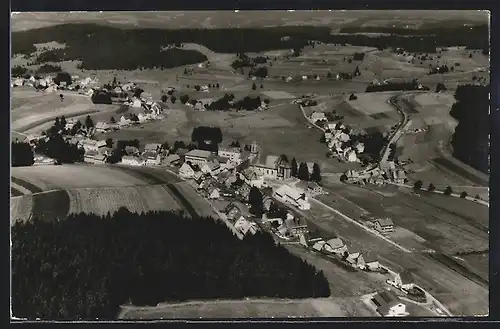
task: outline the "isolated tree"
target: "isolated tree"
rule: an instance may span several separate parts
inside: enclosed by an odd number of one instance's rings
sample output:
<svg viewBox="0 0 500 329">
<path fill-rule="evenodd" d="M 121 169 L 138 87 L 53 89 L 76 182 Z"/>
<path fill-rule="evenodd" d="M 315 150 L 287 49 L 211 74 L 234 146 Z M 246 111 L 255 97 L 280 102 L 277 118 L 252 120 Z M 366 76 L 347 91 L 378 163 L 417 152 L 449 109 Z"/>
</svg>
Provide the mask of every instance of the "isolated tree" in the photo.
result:
<svg viewBox="0 0 500 329">
<path fill-rule="evenodd" d="M 329 72 L 327 74 L 327 79 L 332 79 L 332 74 L 333 73 Z"/>
<path fill-rule="evenodd" d="M 312 172 L 310 176 L 310 180 L 314 182 L 319 183 L 321 180 L 321 173 L 319 165 L 316 163 L 314 163 Z"/>
<path fill-rule="evenodd" d="M 180 101 L 182 104 L 186 104 L 188 102 L 189 98 L 189 96 L 185 94 L 180 96 Z"/>
<path fill-rule="evenodd" d="M 200 85 L 195 85 L 194 88 L 196 91 L 200 91 L 201 87 Z"/>
<path fill-rule="evenodd" d="M 342 258 L 343 261 L 348 260 L 346 259 L 350 256 L 349 255 L 348 251 L 344 251 Z"/>
<path fill-rule="evenodd" d="M 94 127 L 94 123 L 91 117 L 89 116 L 91 115 L 87 115 L 85 122 L 85 127 L 89 129 Z"/>
<path fill-rule="evenodd" d="M 437 94 L 438 92 L 447 90 L 446 86 L 442 83 L 438 83 L 436 86 L 436 90 Z"/>
<path fill-rule="evenodd" d="M 453 192 L 452 188 L 450 187 L 452 186 L 447 186 L 444 191 L 444 195 L 448 195 L 448 196 L 452 194 Z"/>
<path fill-rule="evenodd" d="M 463 191 L 460 195 L 460 199 L 461 198 L 465 199 L 467 196 L 468 195 L 467 192 Z"/>
<path fill-rule="evenodd" d="M 64 129 L 67 123 L 67 122 L 64 115 L 62 117 L 61 115 L 60 123 L 61 129 Z"/>
<path fill-rule="evenodd" d="M 163 95 L 161 96 L 161 100 L 163 103 L 167 102 L 168 97 L 166 96 L 168 95 Z"/>
<path fill-rule="evenodd" d="M 130 116 L 131 121 L 136 122 L 140 121 L 139 120 L 139 117 L 135 114 L 131 114 L 131 118 Z"/>
<path fill-rule="evenodd" d="M 474 198 L 475 200 L 479 200 L 480 198 L 480 197 L 477 193 L 476 196 Z"/>
<path fill-rule="evenodd" d="M 417 180 L 414 184 L 413 190 L 414 189 L 416 191 L 421 189 L 423 185 L 423 182 L 421 180 Z"/>
<path fill-rule="evenodd" d="M 252 85 L 252 90 L 256 90 L 256 85 L 254 82 Z"/>
<path fill-rule="evenodd" d="M 310 177 L 309 176 L 309 172 L 307 164 L 305 162 L 301 162 L 298 169 L 297 178 L 299 178 L 301 180 L 308 181 Z"/>
<path fill-rule="evenodd" d="M 106 141 L 106 147 L 111 148 L 113 147 L 113 139 L 111 138 L 107 138 Z"/>
<path fill-rule="evenodd" d="M 361 74 L 361 73 L 358 66 L 356 66 L 355 70 L 353 75 L 356 76 L 362 75 Z"/>
<path fill-rule="evenodd" d="M 115 124 L 116 122 L 115 118 L 113 117 L 110 118 L 110 123 Z"/>
<path fill-rule="evenodd" d="M 345 182 L 349 179 L 348 178 L 346 174 L 342 174 L 340 177 L 340 182 L 344 183 Z"/>
<path fill-rule="evenodd" d="M 349 97 L 349 100 L 356 100 L 357 98 L 358 97 L 353 94 L 352 93 Z"/>
<path fill-rule="evenodd" d="M 216 85 L 216 88 L 220 88 L 220 86 L 218 82 Z"/>
<path fill-rule="evenodd" d="M 173 94 L 170 99 L 173 105 L 174 103 L 175 105 L 175 103 L 177 99 Z"/>
<path fill-rule="evenodd" d="M 291 162 L 291 176 L 293 177 L 297 177 L 298 173 L 298 166 L 297 162 L 295 158 L 293 158 Z"/>
<path fill-rule="evenodd" d="M 261 192 L 257 187 L 253 186 L 252 186 L 249 193 L 249 197 L 250 211 L 253 214 L 258 217 L 262 215 L 263 211 L 263 197 Z"/>
<path fill-rule="evenodd" d="M 264 88 L 263 84 L 261 84 L 260 87 L 262 90 Z"/>
<path fill-rule="evenodd" d="M 264 103 L 267 105 L 269 105 L 270 101 L 269 99 L 264 99 Z"/>
<path fill-rule="evenodd" d="M 62 94 L 59 95 L 61 102 L 65 101 L 64 100 L 64 95 Z"/>
<path fill-rule="evenodd" d="M 430 193 L 431 192 L 435 191 L 436 188 L 435 187 L 432 183 L 430 183 L 427 189 Z"/>
</svg>

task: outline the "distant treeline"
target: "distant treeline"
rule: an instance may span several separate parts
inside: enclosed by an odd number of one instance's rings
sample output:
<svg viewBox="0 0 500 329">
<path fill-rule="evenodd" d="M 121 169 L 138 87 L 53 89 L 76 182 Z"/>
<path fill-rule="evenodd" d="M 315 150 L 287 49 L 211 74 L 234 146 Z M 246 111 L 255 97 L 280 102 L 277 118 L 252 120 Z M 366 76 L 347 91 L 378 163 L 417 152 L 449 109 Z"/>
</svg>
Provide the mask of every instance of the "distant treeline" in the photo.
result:
<svg viewBox="0 0 500 329">
<path fill-rule="evenodd" d="M 392 43 L 395 42 L 407 43 L 402 41 L 402 38 L 406 38 L 408 43 L 415 43 L 415 48 L 423 47 L 429 49 L 427 50 L 413 50 L 403 46 L 392 46 L 390 47 L 402 48 L 410 52 L 419 52 L 434 53 L 436 47 L 464 46 L 468 49 L 481 49 L 485 50 L 489 49 L 489 28 L 487 24 L 472 26 L 455 25 L 457 26 L 430 26 L 417 29 L 404 28 L 400 27 L 373 27 L 369 26 L 359 27 L 345 27 L 340 30 L 341 33 L 379 33 L 392 34 L 389 36 L 382 36 L 372 39 L 379 39 L 380 42 L 385 41 Z M 395 41 L 387 41 L 391 39 Z"/>
<path fill-rule="evenodd" d="M 18 222 L 13 225 L 11 233 L 12 243 L 12 311 L 16 316 L 33 320 L 37 318 L 55 320 L 115 320 L 121 305 L 131 303 L 135 305 L 156 305 L 160 302 L 213 299 L 241 299 L 245 297 L 294 298 L 325 297 L 330 296 L 330 287 L 323 273 L 275 243 L 269 234 L 260 232 L 240 240 L 222 223 L 210 218 L 195 220 L 185 218 L 182 213 L 164 212 L 151 212 L 139 215 L 122 208 L 112 215 L 102 217 L 87 214 L 71 215 L 66 220 Z"/>
<path fill-rule="evenodd" d="M 455 94 L 456 102 L 451 108 L 450 115 L 459 121 L 451 142 L 453 149 L 453 156 L 474 168 L 482 172 L 487 174 L 489 170 L 489 109 L 490 103 L 489 98 L 490 86 L 472 85 L 457 86 Z"/>
<path fill-rule="evenodd" d="M 415 80 L 410 81 L 412 82 L 390 82 L 385 84 L 375 85 L 368 85 L 366 89 L 366 92 L 372 92 L 395 91 L 405 91 L 418 90 L 419 88 L 419 83 Z M 421 86 L 421 90 L 429 90 L 429 88 L 425 86 Z"/>
<path fill-rule="evenodd" d="M 426 30 L 426 34 L 415 36 L 398 35 L 378 36 L 332 34 L 329 27 L 298 26 L 274 27 L 269 28 L 187 29 L 170 30 L 162 29 L 123 29 L 93 24 L 65 24 L 26 31 L 14 32 L 12 36 L 12 53 L 30 55 L 36 51 L 34 44 L 55 41 L 66 44 L 66 48 L 49 50 L 40 54 L 34 61 L 35 63 L 54 62 L 65 60 L 82 60 L 82 69 L 112 69 L 167 68 L 206 61 L 207 57 L 197 51 L 172 48 L 160 51 L 163 46 L 171 45 L 182 46 L 182 43 L 195 43 L 203 45 L 216 52 L 231 53 L 258 52 L 281 49 L 295 49 L 297 53 L 312 40 L 328 43 L 349 44 L 356 46 L 369 46 L 381 49 L 392 48 L 401 48 L 409 52 L 435 53 L 436 47 L 463 46 L 472 49 L 489 49 L 489 35 L 487 26 L 480 26 L 465 30 L 459 28 L 448 30 L 439 28 Z"/>
</svg>

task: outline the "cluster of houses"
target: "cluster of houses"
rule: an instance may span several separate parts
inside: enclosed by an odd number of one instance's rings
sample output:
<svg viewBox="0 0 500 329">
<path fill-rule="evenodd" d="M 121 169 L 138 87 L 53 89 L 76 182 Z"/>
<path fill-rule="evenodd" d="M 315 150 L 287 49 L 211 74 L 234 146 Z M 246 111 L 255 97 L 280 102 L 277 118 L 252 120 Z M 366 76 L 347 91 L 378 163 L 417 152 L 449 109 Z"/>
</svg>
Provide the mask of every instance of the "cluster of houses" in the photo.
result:
<svg viewBox="0 0 500 329">
<path fill-rule="evenodd" d="M 351 133 L 351 130 L 342 124 L 334 123 L 326 123 L 325 132 L 325 141 L 327 144 L 333 155 L 343 161 L 350 162 L 360 162 L 359 157 L 357 157 L 365 151 L 365 145 L 361 142 L 356 142 L 356 144 L 352 145 L 350 133 Z"/>
<path fill-rule="evenodd" d="M 358 184 L 365 185 L 363 184 L 383 185 L 389 182 L 396 184 L 404 184 L 408 182 L 405 170 L 396 168 L 396 164 L 392 161 L 388 161 L 386 168 L 377 167 L 369 171 L 365 171 L 349 170 L 344 173 L 347 179 L 346 182 L 349 183 Z"/>
<path fill-rule="evenodd" d="M 253 221 L 251 219 L 247 219 L 243 214 L 240 208 L 234 203 L 229 203 L 223 211 L 227 219 L 237 232 L 241 233 L 244 236 L 250 234 L 254 234 L 260 230 L 258 225 Z"/>
<path fill-rule="evenodd" d="M 317 252 L 338 256 L 343 258 L 345 262 L 354 268 L 371 271 L 377 271 L 381 270 L 380 262 L 376 261 L 365 261 L 362 254 L 359 252 L 349 253 L 348 249 L 343 240 L 337 237 L 330 239 L 326 241 L 316 233 L 306 232 L 308 233 L 302 233 L 299 240 L 300 244 Z"/>
<path fill-rule="evenodd" d="M 71 76 L 72 81 L 71 85 L 67 86 L 65 81 L 61 81 L 58 85 L 54 81 L 54 77 L 50 75 L 43 77 L 38 76 L 34 75 L 36 76 L 12 78 L 11 81 L 11 88 L 15 87 L 26 86 L 33 87 L 42 90 L 46 92 L 54 92 L 60 89 L 63 90 L 78 90 L 81 92 L 86 89 L 98 84 L 98 78 L 93 78 L 87 77 L 82 79 L 78 76 Z"/>
</svg>

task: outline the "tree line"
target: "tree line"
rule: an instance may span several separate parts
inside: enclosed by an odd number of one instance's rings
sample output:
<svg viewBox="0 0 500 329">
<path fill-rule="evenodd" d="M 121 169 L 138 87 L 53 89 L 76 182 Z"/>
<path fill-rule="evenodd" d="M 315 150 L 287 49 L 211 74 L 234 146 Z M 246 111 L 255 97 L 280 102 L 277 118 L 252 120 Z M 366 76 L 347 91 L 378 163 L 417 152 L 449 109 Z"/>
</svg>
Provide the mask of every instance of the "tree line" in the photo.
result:
<svg viewBox="0 0 500 329">
<path fill-rule="evenodd" d="M 429 90 L 429 88 L 425 86 L 420 86 L 416 79 L 414 79 L 410 82 L 390 82 L 378 85 L 375 85 L 371 84 L 367 86 L 366 91 L 367 92 L 373 92 L 394 91 L 401 91 L 424 90 Z"/>
<path fill-rule="evenodd" d="M 228 299 L 239 299 L 247 297 L 293 298 L 326 297 L 330 295 L 329 285 L 323 273 L 275 243 L 269 234 L 260 232 L 240 240 L 229 231 L 225 225 L 210 218 L 195 220 L 186 219 L 181 213 L 165 212 L 150 212 L 138 215 L 123 208 L 111 215 L 101 217 L 91 214 L 70 215 L 66 220 L 42 221 L 35 218 L 27 222 L 16 222 L 12 228 L 12 311 L 17 317 L 65 320 L 114 320 L 121 304 L 131 303 L 135 305 L 155 305 L 160 302 L 223 298 Z"/>
<path fill-rule="evenodd" d="M 489 85 L 485 86 L 479 85 L 463 85 L 457 87 L 455 94 L 456 101 L 451 108 L 450 115 L 459 121 L 455 129 L 451 142 L 453 149 L 453 156 L 474 168 L 486 174 L 489 172 L 489 105 L 490 107 L 489 94 L 490 90 Z"/>
</svg>

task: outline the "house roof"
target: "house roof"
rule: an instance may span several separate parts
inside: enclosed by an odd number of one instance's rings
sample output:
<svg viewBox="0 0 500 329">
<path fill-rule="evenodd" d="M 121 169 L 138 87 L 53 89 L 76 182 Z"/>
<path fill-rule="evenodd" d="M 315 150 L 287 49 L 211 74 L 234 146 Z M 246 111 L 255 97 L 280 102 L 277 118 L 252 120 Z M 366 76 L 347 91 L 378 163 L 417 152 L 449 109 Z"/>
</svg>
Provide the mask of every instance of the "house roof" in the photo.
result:
<svg viewBox="0 0 500 329">
<path fill-rule="evenodd" d="M 237 147 L 219 147 L 219 151 L 221 152 L 225 152 L 242 153 L 241 148 Z"/>
<path fill-rule="evenodd" d="M 168 155 L 165 159 L 166 162 L 169 163 L 180 160 L 180 159 L 179 155 L 175 154 L 170 154 L 172 155 Z"/>
<path fill-rule="evenodd" d="M 313 249 L 317 250 L 318 251 L 322 250 L 324 246 L 326 243 L 326 242 L 322 240 L 317 242 L 313 245 Z"/>
<path fill-rule="evenodd" d="M 293 188 L 288 185 L 283 185 L 279 187 L 276 192 L 280 194 L 285 194 L 292 198 L 292 199 L 297 200 L 301 198 L 302 194 L 302 193 Z"/>
<path fill-rule="evenodd" d="M 150 143 L 145 145 L 145 151 L 156 151 L 156 150 L 161 148 L 161 144 L 157 143 Z"/>
<path fill-rule="evenodd" d="M 125 148 L 125 152 L 128 154 L 132 153 L 136 153 L 140 151 L 139 150 L 137 147 L 131 146 L 126 146 Z"/>
<path fill-rule="evenodd" d="M 408 270 L 405 270 L 399 274 L 402 282 L 404 284 L 408 284 L 413 283 L 414 280 L 413 277 L 412 273 Z"/>
<path fill-rule="evenodd" d="M 229 159 L 227 157 L 217 156 L 216 158 L 218 162 L 223 164 L 227 163 Z"/>
<path fill-rule="evenodd" d="M 392 220 L 393 219 L 387 218 L 380 218 L 375 221 L 378 222 L 382 227 L 389 226 L 393 226 L 394 224 Z"/>
<path fill-rule="evenodd" d="M 195 149 L 186 153 L 185 156 L 202 158 L 207 159 L 213 155 L 212 152 L 204 150 Z"/>
<path fill-rule="evenodd" d="M 210 170 L 214 170 L 220 167 L 220 164 L 218 162 L 214 161 L 210 161 L 205 164 Z"/>
<path fill-rule="evenodd" d="M 388 290 L 385 290 L 378 293 L 374 296 L 374 298 L 380 305 L 380 307 L 390 304 L 394 303 L 399 303 L 400 301 L 399 297 L 398 297 L 392 292 Z"/>
<path fill-rule="evenodd" d="M 344 246 L 344 242 L 339 238 L 333 238 L 327 241 L 328 246 L 329 244 L 333 249 L 342 248 Z"/>
<path fill-rule="evenodd" d="M 156 159 L 157 157 L 157 156 L 156 152 L 152 151 L 147 151 L 143 153 L 143 157 L 150 159 Z"/>
<path fill-rule="evenodd" d="M 109 125 L 107 123 L 103 122 L 98 122 L 95 124 L 95 128 L 98 129 L 108 129 L 109 127 Z"/>
<path fill-rule="evenodd" d="M 96 146 L 99 147 L 103 147 L 107 145 L 106 141 L 104 140 L 99 140 L 101 141 L 97 141 Z"/>
<path fill-rule="evenodd" d="M 97 155 L 98 153 L 99 152 L 92 150 L 88 150 L 90 151 L 85 152 L 84 156 L 87 157 L 93 157 Z"/>
<path fill-rule="evenodd" d="M 180 169 L 185 168 L 182 170 L 190 169 L 194 171 L 194 168 L 189 164 L 191 163 L 185 162 L 184 163 L 181 167 Z"/>
<path fill-rule="evenodd" d="M 176 154 L 180 156 L 182 156 L 186 155 L 189 151 L 188 149 L 184 148 L 180 148 L 176 150 Z"/>
</svg>

